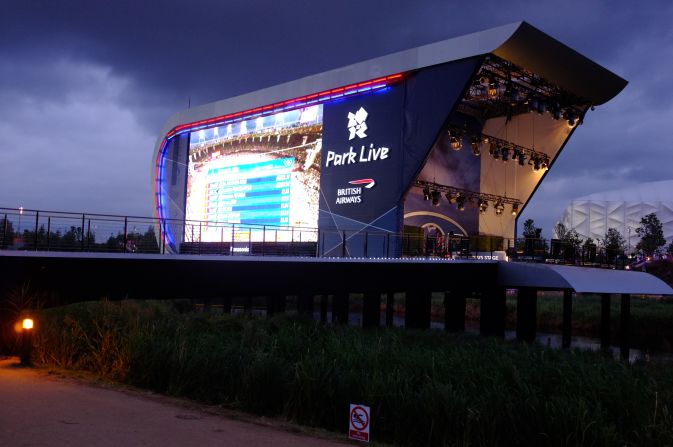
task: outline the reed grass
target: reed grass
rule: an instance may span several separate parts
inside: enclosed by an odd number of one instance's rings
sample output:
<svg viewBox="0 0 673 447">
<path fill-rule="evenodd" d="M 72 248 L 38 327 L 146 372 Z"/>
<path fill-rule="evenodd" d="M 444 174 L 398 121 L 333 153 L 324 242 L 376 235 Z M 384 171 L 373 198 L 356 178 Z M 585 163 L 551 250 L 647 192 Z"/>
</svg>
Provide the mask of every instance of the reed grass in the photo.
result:
<svg viewBox="0 0 673 447">
<path fill-rule="evenodd" d="M 36 360 L 47 365 L 93 371 L 103 377 L 170 394 L 346 433 L 349 403 L 364 403 L 372 408 L 371 436 L 376 441 L 404 445 L 471 445 L 475 446 L 544 445 L 558 446 L 673 445 L 673 375 L 668 367 L 647 363 L 628 365 L 596 353 L 576 351 L 556 351 L 533 345 L 522 345 L 465 335 L 451 335 L 438 331 L 416 331 L 396 329 L 363 330 L 350 327 L 326 327 L 312 321 L 281 316 L 265 319 L 181 312 L 171 303 L 121 301 L 84 303 L 42 311 L 36 336 Z"/>
</svg>

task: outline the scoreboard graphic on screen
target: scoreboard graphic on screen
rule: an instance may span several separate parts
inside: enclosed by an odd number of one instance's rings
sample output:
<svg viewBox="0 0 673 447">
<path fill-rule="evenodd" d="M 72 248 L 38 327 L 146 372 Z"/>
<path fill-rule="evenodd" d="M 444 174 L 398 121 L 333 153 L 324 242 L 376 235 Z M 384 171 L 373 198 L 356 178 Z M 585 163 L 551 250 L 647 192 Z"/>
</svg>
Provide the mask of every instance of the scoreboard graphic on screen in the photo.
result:
<svg viewBox="0 0 673 447">
<path fill-rule="evenodd" d="M 264 161 L 209 169 L 207 175 L 206 201 L 207 211 L 207 221 L 214 222 L 226 222 L 236 224 L 289 226 L 291 177 L 295 159 L 290 157 Z"/>
</svg>

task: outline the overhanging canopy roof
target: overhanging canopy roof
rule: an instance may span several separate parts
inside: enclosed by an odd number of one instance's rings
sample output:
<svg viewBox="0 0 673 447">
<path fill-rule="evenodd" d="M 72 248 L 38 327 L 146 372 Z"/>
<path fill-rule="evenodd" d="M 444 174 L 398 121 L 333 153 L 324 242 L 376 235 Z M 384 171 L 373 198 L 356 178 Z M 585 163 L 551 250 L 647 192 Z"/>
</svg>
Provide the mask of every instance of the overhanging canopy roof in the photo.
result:
<svg viewBox="0 0 673 447">
<path fill-rule="evenodd" d="M 470 57 L 493 54 L 541 76 L 564 89 L 597 105 L 604 103 L 621 91 L 628 84 L 625 80 L 560 42 L 525 22 L 518 22 L 429 44 L 357 63 L 242 95 L 185 110 L 172 116 L 166 124 L 161 138 L 175 126 L 265 105 L 383 76 L 410 71 Z"/>
<path fill-rule="evenodd" d="M 565 290 L 569 289 L 579 293 L 639 294 L 646 295 L 673 295 L 673 289 L 660 279 L 647 273 L 630 271 L 541 264 L 505 262 L 500 262 L 498 269 L 498 285 L 514 288 L 525 287 L 540 289 Z"/>
</svg>

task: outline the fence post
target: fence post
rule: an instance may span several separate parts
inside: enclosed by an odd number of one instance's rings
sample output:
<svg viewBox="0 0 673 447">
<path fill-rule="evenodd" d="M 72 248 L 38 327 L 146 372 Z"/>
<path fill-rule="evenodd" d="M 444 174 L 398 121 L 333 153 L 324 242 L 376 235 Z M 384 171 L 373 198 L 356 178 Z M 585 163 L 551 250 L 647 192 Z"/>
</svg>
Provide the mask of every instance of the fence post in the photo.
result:
<svg viewBox="0 0 673 447">
<path fill-rule="evenodd" d="M 199 221 L 199 237 L 198 250 L 198 254 L 201 255 L 202 253 L 202 223 L 203 222 Z"/>
<path fill-rule="evenodd" d="M 127 236 L 128 222 L 128 218 L 129 217 L 125 216 L 124 221 L 124 231 L 123 244 L 123 248 L 122 252 L 125 253 L 126 253 L 127 241 Z"/>
<path fill-rule="evenodd" d="M 368 232 L 365 232 L 364 235 L 365 240 L 364 241 L 364 257 L 367 258 L 368 258 Z"/>
<path fill-rule="evenodd" d="M 82 215 L 81 235 L 81 251 L 85 250 L 84 249 L 84 234 L 85 218 L 85 214 Z"/>
<path fill-rule="evenodd" d="M 346 254 L 346 234 L 345 230 L 342 230 L 342 256 L 340 257 L 344 258 Z"/>
<path fill-rule="evenodd" d="M 52 217 L 48 216 L 47 229 L 47 244 L 46 242 L 47 247 L 47 251 L 51 250 L 50 249 L 50 230 L 51 218 Z"/>
<path fill-rule="evenodd" d="M 265 256 L 265 248 L 266 230 L 266 225 L 263 225 L 263 232 L 262 249 L 262 256 Z"/>
<path fill-rule="evenodd" d="M 161 240 L 162 240 L 162 254 L 165 254 L 166 248 L 166 238 L 167 240 L 166 231 L 166 220 L 164 219 L 162 219 L 163 232 Z"/>
<path fill-rule="evenodd" d="M 87 226 L 87 251 L 91 250 L 90 249 L 91 230 L 91 221 L 89 218 Z"/>
<path fill-rule="evenodd" d="M 387 258 L 389 257 L 390 245 L 390 233 L 386 233 L 385 238 L 385 257 Z"/>
<path fill-rule="evenodd" d="M 8 222 L 8 218 L 6 212 L 4 215 L 4 224 L 3 235 L 2 248 L 6 248 L 7 246 L 7 240 Z"/>
<path fill-rule="evenodd" d="M 39 211 L 36 211 L 35 230 L 35 235 L 34 248 L 36 252 L 38 249 L 38 229 L 39 215 Z"/>
</svg>

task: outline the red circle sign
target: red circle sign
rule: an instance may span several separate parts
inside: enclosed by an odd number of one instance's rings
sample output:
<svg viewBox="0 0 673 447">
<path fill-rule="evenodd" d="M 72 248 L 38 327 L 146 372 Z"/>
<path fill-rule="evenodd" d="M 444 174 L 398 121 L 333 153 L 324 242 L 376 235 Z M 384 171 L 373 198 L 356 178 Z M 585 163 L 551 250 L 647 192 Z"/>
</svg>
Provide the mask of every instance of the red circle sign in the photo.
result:
<svg viewBox="0 0 673 447">
<path fill-rule="evenodd" d="M 369 416 L 366 410 L 360 406 L 356 406 L 352 409 L 350 417 L 351 421 L 351 425 L 357 430 L 365 430 L 369 424 Z"/>
</svg>

